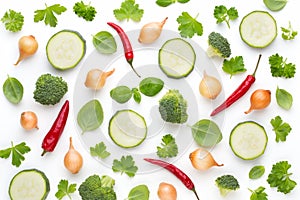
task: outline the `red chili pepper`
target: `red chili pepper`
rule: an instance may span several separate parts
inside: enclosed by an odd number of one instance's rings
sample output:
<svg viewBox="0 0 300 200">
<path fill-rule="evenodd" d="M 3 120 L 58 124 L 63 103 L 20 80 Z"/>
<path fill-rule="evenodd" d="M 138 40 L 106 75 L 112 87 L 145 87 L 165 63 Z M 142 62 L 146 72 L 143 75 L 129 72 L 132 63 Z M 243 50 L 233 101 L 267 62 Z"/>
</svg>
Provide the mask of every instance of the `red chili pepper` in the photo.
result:
<svg viewBox="0 0 300 200">
<path fill-rule="evenodd" d="M 195 189 L 194 183 L 192 181 L 184 172 L 172 164 L 166 162 L 161 160 L 148 158 L 144 158 L 144 160 L 151 163 L 162 167 L 166 169 L 177 177 L 188 189 L 193 191 L 196 196 L 197 200 L 201 200 L 200 199 Z"/>
<path fill-rule="evenodd" d="M 255 75 L 256 72 L 261 58 L 261 54 L 260 54 L 257 62 L 256 67 L 252 75 L 248 75 L 246 78 L 232 94 L 219 106 L 209 115 L 212 116 L 213 116 L 217 114 L 230 106 L 243 96 L 250 88 L 251 86 L 255 81 L 256 80 Z"/>
<path fill-rule="evenodd" d="M 47 152 L 52 152 L 55 148 L 61 135 L 63 131 L 68 117 L 69 109 L 69 102 L 70 101 L 66 100 L 59 113 L 51 128 L 47 134 L 44 138 L 42 143 L 43 153 L 41 154 L 42 156 Z"/>
<path fill-rule="evenodd" d="M 108 22 L 107 24 L 116 30 L 122 42 L 124 50 L 125 57 L 127 61 L 130 65 L 132 69 L 138 77 L 141 77 L 136 71 L 134 68 L 132 63 L 133 61 L 134 56 L 132 48 L 130 41 L 128 37 L 122 28 L 116 24 L 111 22 Z"/>
</svg>

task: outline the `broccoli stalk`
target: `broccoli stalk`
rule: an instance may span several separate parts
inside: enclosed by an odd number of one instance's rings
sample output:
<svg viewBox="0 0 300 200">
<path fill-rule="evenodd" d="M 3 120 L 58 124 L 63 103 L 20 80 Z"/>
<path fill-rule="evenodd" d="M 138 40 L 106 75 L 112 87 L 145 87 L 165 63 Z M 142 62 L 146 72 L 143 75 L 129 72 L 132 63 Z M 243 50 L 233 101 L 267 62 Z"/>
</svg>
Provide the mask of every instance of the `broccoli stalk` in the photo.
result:
<svg viewBox="0 0 300 200">
<path fill-rule="evenodd" d="M 219 33 L 215 32 L 213 32 L 209 34 L 208 39 L 208 44 L 207 55 L 210 57 L 214 57 L 214 56 L 223 58 L 227 58 L 230 57 L 231 53 L 231 49 L 228 40 Z"/>
<path fill-rule="evenodd" d="M 234 176 L 230 175 L 224 175 L 219 177 L 214 181 L 219 189 L 221 195 L 224 196 L 225 196 L 232 191 L 239 189 L 239 184 L 237 180 Z"/>
</svg>

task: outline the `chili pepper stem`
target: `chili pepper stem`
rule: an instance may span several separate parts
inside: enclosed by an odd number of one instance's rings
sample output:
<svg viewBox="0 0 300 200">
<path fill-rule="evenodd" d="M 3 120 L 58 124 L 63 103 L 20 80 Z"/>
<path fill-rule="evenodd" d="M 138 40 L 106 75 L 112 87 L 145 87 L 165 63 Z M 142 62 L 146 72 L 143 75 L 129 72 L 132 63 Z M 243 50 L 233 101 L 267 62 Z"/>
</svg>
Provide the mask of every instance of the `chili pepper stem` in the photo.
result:
<svg viewBox="0 0 300 200">
<path fill-rule="evenodd" d="M 133 66 L 132 61 L 133 60 L 127 60 L 127 61 L 132 69 L 139 78 L 141 78 L 141 77 L 137 72 Z"/>
<path fill-rule="evenodd" d="M 44 149 L 41 155 L 42 156 L 43 156 L 48 152 L 45 150 Z"/>
<path fill-rule="evenodd" d="M 197 200 L 201 200 L 200 199 L 195 189 L 195 188 L 191 190 L 194 192 L 194 193 L 197 199 Z"/>
<path fill-rule="evenodd" d="M 253 76 L 255 76 L 257 70 L 260 62 L 260 60 L 262 56 L 263 55 L 259 54 L 259 57 L 254 71 L 252 75 Z"/>
</svg>

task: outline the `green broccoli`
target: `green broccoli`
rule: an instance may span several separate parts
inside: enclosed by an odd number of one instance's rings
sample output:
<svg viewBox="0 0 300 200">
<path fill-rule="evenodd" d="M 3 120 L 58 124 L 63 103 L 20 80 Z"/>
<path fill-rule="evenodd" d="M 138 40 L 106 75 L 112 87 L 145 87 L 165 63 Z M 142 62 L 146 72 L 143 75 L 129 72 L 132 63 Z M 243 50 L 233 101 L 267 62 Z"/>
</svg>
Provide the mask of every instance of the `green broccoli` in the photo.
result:
<svg viewBox="0 0 300 200">
<path fill-rule="evenodd" d="M 54 105 L 59 102 L 66 93 L 68 91 L 68 87 L 67 82 L 66 82 L 61 78 L 63 77 L 54 76 L 48 73 L 40 76 L 37 80 L 35 84 L 36 88 L 35 89 L 33 98 L 34 98 L 36 102 L 38 102 L 43 105 Z"/>
<path fill-rule="evenodd" d="M 230 175 L 225 175 L 218 177 L 215 181 L 215 182 L 219 189 L 222 196 L 226 196 L 229 192 L 239 189 L 239 184 L 237 180 L 234 176 Z"/>
<path fill-rule="evenodd" d="M 209 57 L 218 56 L 216 57 L 226 58 L 230 57 L 231 53 L 231 49 L 228 40 L 219 33 L 215 32 L 211 32 L 208 37 L 208 45 L 207 54 Z"/>
<path fill-rule="evenodd" d="M 82 200 L 115 200 L 117 199 L 116 194 L 113 188 L 115 181 L 111 177 L 107 176 L 102 176 L 101 178 L 97 175 L 92 175 L 85 179 L 85 181 L 79 186 L 78 190 Z"/>
<path fill-rule="evenodd" d="M 186 122 L 188 118 L 187 109 L 187 102 L 183 97 L 178 90 L 172 89 L 171 88 L 159 101 L 159 111 L 163 120 L 167 122 L 176 123 L 182 124 L 182 123 Z"/>
</svg>

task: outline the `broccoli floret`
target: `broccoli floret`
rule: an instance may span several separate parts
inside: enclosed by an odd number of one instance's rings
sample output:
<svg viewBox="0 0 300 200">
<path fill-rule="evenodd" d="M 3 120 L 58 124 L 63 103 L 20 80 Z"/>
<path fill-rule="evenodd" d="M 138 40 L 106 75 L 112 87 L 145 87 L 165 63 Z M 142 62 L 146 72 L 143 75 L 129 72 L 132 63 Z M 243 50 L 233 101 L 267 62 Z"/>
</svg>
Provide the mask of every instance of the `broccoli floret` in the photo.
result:
<svg viewBox="0 0 300 200">
<path fill-rule="evenodd" d="M 179 123 L 180 124 L 186 122 L 188 118 L 187 109 L 187 102 L 179 92 L 178 90 L 172 89 L 167 92 L 159 101 L 159 111 L 163 120 L 167 122 L 175 123 Z"/>
<path fill-rule="evenodd" d="M 40 76 L 37 80 L 35 86 L 36 86 L 33 97 L 35 100 L 43 105 L 54 105 L 59 102 L 66 93 L 68 90 L 68 86 L 66 82 L 61 78 L 63 77 L 54 76 L 48 73 Z"/>
<path fill-rule="evenodd" d="M 103 176 L 103 184 L 101 178 L 97 175 L 91 175 L 79 186 L 78 190 L 82 200 L 115 200 L 117 199 L 116 194 L 113 188 L 114 183 L 114 179 L 113 179 L 108 176 Z"/>
<path fill-rule="evenodd" d="M 218 177 L 215 181 L 215 182 L 219 189 L 222 196 L 226 196 L 229 192 L 239 189 L 239 184 L 237 180 L 234 176 L 230 175 L 225 175 Z"/>
<path fill-rule="evenodd" d="M 217 56 L 222 58 L 226 58 L 230 57 L 231 53 L 231 49 L 228 40 L 219 33 L 215 32 L 211 32 L 208 37 L 208 44 L 207 55 L 210 57 Z"/>
</svg>

